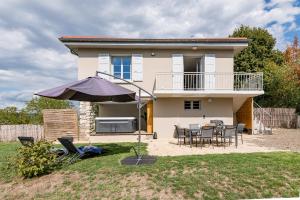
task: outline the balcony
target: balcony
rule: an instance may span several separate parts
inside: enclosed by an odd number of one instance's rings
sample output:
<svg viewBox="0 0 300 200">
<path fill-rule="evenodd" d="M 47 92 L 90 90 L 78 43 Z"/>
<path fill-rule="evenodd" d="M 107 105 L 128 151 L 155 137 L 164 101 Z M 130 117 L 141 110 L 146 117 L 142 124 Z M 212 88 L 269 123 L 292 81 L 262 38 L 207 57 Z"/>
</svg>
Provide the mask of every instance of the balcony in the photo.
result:
<svg viewBox="0 0 300 200">
<path fill-rule="evenodd" d="M 223 72 L 209 73 L 187 72 L 181 73 L 157 73 L 155 82 L 154 93 L 159 94 L 224 94 L 253 94 L 253 96 L 263 94 L 263 73 L 245 73 L 237 72 L 231 73 Z"/>
</svg>

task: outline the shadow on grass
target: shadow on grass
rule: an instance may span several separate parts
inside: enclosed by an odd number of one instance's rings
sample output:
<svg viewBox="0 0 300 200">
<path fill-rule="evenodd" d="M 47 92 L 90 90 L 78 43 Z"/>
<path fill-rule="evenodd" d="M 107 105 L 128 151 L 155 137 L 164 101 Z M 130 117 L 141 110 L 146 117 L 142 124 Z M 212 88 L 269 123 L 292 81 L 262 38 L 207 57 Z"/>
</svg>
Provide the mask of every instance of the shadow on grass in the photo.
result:
<svg viewBox="0 0 300 200">
<path fill-rule="evenodd" d="M 134 149 L 133 148 L 137 149 L 137 143 L 105 143 L 101 144 L 93 144 L 93 146 L 99 147 L 104 149 L 104 153 L 99 156 L 108 156 L 120 154 L 127 154 L 131 153 L 135 155 Z M 146 145 L 142 143 L 141 146 L 141 150 L 144 154 L 146 151 Z"/>
<path fill-rule="evenodd" d="M 133 144 L 132 146 L 126 145 L 126 146 L 114 143 L 110 143 L 112 144 L 104 144 L 100 145 L 102 144 L 93 145 L 104 149 L 104 153 L 100 156 L 107 156 L 117 154 L 130 153 L 132 148 L 135 146 Z"/>
</svg>

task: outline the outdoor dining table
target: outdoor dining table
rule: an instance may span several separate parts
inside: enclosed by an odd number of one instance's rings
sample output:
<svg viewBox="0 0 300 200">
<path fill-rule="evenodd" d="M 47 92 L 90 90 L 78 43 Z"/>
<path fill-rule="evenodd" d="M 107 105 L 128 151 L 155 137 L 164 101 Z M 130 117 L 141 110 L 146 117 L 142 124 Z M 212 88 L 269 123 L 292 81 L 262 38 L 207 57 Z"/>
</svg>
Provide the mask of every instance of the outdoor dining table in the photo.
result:
<svg viewBox="0 0 300 200">
<path fill-rule="evenodd" d="M 192 141 L 193 133 L 194 129 L 192 129 L 192 130 L 188 128 L 184 129 L 188 132 L 189 140 L 190 147 L 192 148 Z M 237 149 L 238 144 L 238 140 L 237 131 L 235 133 L 235 145 Z M 205 126 L 213 126 L 215 128 L 218 126 L 214 124 L 208 124 Z M 227 125 L 222 125 L 222 128 L 226 126 Z M 199 129 L 199 133 L 202 134 L 200 133 L 201 129 Z M 217 133 L 216 136 L 217 138 Z"/>
</svg>

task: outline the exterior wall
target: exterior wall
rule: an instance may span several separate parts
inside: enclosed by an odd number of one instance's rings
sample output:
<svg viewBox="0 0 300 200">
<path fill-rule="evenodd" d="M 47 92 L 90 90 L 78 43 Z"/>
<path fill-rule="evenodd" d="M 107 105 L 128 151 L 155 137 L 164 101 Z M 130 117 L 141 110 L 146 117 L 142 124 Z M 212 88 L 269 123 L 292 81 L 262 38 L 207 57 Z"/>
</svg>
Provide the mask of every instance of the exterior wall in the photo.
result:
<svg viewBox="0 0 300 200">
<path fill-rule="evenodd" d="M 189 56 L 200 56 L 211 53 L 215 54 L 216 58 L 216 72 L 233 72 L 233 50 L 181 50 L 183 49 L 175 50 L 157 50 L 121 49 L 93 49 L 80 49 L 78 52 L 78 79 L 82 79 L 90 76 L 94 76 L 96 71 L 98 70 L 98 54 L 103 53 L 108 53 L 111 55 L 120 55 L 143 54 L 143 81 L 134 83 L 138 85 L 150 92 L 152 92 L 154 88 L 155 78 L 156 73 L 161 72 L 172 72 L 172 54 L 178 53 Z M 214 117 L 224 120 L 227 124 L 232 124 L 232 100 L 222 100 L 220 105 L 213 101 L 210 105 L 207 104 L 207 100 L 202 102 L 202 110 L 196 113 L 193 111 L 184 112 L 183 107 L 183 101 L 179 99 L 158 99 L 154 104 L 154 114 L 153 129 L 157 132 L 168 137 L 173 128 L 174 123 L 180 122 L 189 123 L 198 122 L 205 123 Z M 85 136 L 91 133 L 92 125 L 95 121 L 91 116 L 91 107 L 88 102 L 80 103 L 80 135 Z M 124 107 L 114 104 L 113 106 L 109 105 L 104 105 L 100 106 L 100 110 L 101 116 L 135 116 L 137 117 L 137 109 L 135 115 L 132 109 L 132 106 Z M 131 90 L 136 91 L 135 87 L 125 84 L 121 85 Z M 144 119 L 142 126 L 144 130 L 146 126 Z M 204 113 L 208 117 L 205 119 L 201 118 Z M 150 55 L 154 52 L 155 56 Z M 173 102 L 170 104 L 166 103 L 168 102 Z M 211 105 L 216 105 L 212 107 Z"/>
<path fill-rule="evenodd" d="M 216 72 L 233 72 L 233 50 L 195 50 L 162 50 L 155 49 L 157 50 L 119 49 L 79 49 L 78 72 L 78 79 L 82 79 L 90 76 L 94 76 L 96 71 L 98 68 L 98 53 L 108 53 L 111 55 L 124 55 L 139 54 L 143 54 L 143 81 L 135 82 L 138 85 L 151 92 L 154 86 L 155 74 L 159 72 L 172 72 L 172 54 L 180 53 L 184 55 L 191 56 L 200 56 L 206 53 L 212 53 L 216 55 Z M 126 87 L 132 90 L 136 89 L 126 84 Z M 151 53 L 155 53 L 155 56 L 152 56 Z"/>
<path fill-rule="evenodd" d="M 158 133 L 158 138 L 170 138 L 174 136 L 174 125 L 179 125 L 179 126 L 188 128 L 189 124 L 197 123 L 202 126 L 209 123 L 211 119 L 216 119 L 223 120 L 226 125 L 233 125 L 233 113 L 232 109 L 233 103 L 233 98 L 212 98 L 210 103 L 207 98 L 159 98 L 154 102 L 154 131 Z M 184 100 L 201 100 L 201 110 L 184 110 Z"/>
</svg>

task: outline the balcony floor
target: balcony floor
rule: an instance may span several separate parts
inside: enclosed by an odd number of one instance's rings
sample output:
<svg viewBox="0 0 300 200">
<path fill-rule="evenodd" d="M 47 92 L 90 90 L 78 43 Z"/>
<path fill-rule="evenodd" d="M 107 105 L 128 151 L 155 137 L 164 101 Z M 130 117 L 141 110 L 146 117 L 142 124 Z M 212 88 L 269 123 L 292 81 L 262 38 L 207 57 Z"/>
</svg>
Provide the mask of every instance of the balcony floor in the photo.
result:
<svg viewBox="0 0 300 200">
<path fill-rule="evenodd" d="M 239 96 L 252 97 L 264 94 L 264 91 L 252 90 L 154 90 L 154 95 L 158 97 L 232 97 Z"/>
</svg>

